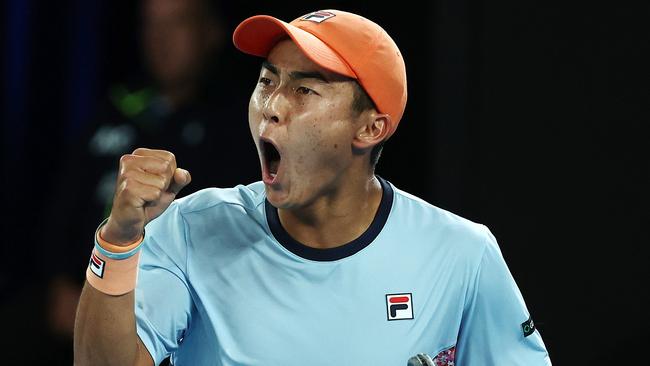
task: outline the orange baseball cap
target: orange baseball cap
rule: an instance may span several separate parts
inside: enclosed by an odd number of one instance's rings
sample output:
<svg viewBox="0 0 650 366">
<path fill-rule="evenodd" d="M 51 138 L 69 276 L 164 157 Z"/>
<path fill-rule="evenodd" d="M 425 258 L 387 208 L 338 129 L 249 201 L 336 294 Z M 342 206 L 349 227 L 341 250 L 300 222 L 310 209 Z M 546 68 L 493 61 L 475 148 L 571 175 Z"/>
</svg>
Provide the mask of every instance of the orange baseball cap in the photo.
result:
<svg viewBox="0 0 650 366">
<path fill-rule="evenodd" d="M 389 132 L 389 137 L 393 134 L 403 115 L 407 99 L 407 86 L 405 66 L 401 53 L 392 38 L 377 24 L 356 14 L 337 10 L 324 10 L 313 12 L 300 17 L 289 23 L 267 15 L 261 15 L 250 17 L 239 24 L 233 33 L 233 42 L 238 49 L 245 53 L 266 58 L 277 42 L 289 36 L 308 58 L 322 67 L 336 73 L 356 79 L 374 102 L 379 112 L 390 115 L 392 121 Z"/>
</svg>

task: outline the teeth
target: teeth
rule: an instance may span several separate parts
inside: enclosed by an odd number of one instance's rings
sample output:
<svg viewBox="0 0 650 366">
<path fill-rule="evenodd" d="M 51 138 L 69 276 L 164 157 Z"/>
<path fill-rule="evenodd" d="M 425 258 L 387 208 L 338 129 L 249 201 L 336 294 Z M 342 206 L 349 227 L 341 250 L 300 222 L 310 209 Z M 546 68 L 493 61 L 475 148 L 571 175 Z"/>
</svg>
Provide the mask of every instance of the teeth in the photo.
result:
<svg viewBox="0 0 650 366">
<path fill-rule="evenodd" d="M 273 178 L 275 178 L 277 174 L 278 173 L 270 173 L 270 176 Z"/>
</svg>

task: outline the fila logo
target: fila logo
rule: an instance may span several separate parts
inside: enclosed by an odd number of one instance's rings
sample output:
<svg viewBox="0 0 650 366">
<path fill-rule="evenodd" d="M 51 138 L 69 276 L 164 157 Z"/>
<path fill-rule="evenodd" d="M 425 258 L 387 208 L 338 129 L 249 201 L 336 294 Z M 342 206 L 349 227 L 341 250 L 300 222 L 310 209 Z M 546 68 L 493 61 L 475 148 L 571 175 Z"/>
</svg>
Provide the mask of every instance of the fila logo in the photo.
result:
<svg viewBox="0 0 650 366">
<path fill-rule="evenodd" d="M 307 21 L 317 22 L 315 23 L 320 23 L 337 15 L 333 14 L 335 13 L 324 11 L 317 11 L 310 13 L 301 17 L 301 20 Z"/>
<path fill-rule="evenodd" d="M 393 320 L 414 319 L 412 304 L 412 293 L 401 293 L 397 294 L 386 294 L 387 318 L 389 321 Z"/>
<path fill-rule="evenodd" d="M 89 266 L 91 271 L 96 275 L 101 278 L 103 278 L 103 275 L 105 267 L 105 261 L 104 261 L 97 256 L 93 250 L 89 263 Z"/>
</svg>

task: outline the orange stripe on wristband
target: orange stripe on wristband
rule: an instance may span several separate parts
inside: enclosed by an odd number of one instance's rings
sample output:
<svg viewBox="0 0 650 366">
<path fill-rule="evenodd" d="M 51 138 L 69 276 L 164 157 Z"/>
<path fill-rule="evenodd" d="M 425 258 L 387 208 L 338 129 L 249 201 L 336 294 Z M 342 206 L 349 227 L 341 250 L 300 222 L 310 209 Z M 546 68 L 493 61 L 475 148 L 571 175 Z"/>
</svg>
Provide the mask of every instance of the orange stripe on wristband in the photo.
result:
<svg viewBox="0 0 650 366">
<path fill-rule="evenodd" d="M 101 230 L 101 225 L 97 232 L 96 237 L 97 241 L 102 248 L 110 252 L 115 253 L 124 253 L 129 251 L 137 247 L 144 239 L 144 235 L 142 235 L 136 241 L 125 246 L 119 246 L 108 242 L 103 239 L 100 234 Z"/>
<path fill-rule="evenodd" d="M 90 261 L 86 273 L 86 279 L 91 286 L 103 293 L 116 296 L 125 294 L 134 290 L 136 286 L 140 253 L 139 251 L 131 257 L 125 259 L 117 260 L 109 258 L 103 255 L 95 249 L 93 249 Z"/>
</svg>

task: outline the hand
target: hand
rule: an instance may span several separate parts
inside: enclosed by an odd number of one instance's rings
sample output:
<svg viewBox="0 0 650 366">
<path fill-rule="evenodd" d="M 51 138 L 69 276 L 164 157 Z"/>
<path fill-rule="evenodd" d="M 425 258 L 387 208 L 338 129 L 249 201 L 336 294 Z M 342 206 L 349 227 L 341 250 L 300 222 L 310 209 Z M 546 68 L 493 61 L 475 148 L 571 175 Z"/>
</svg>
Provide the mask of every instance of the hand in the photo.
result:
<svg viewBox="0 0 650 366">
<path fill-rule="evenodd" d="M 179 191 L 192 181 L 188 170 L 177 168 L 175 156 L 169 151 L 138 148 L 131 154 L 123 155 L 120 160 L 120 164 L 116 187 L 111 213 L 107 222 L 102 228 L 100 234 L 103 239 L 114 245 L 127 245 L 137 240 L 142 233 L 146 224 L 163 213 L 175 198 Z"/>
</svg>

